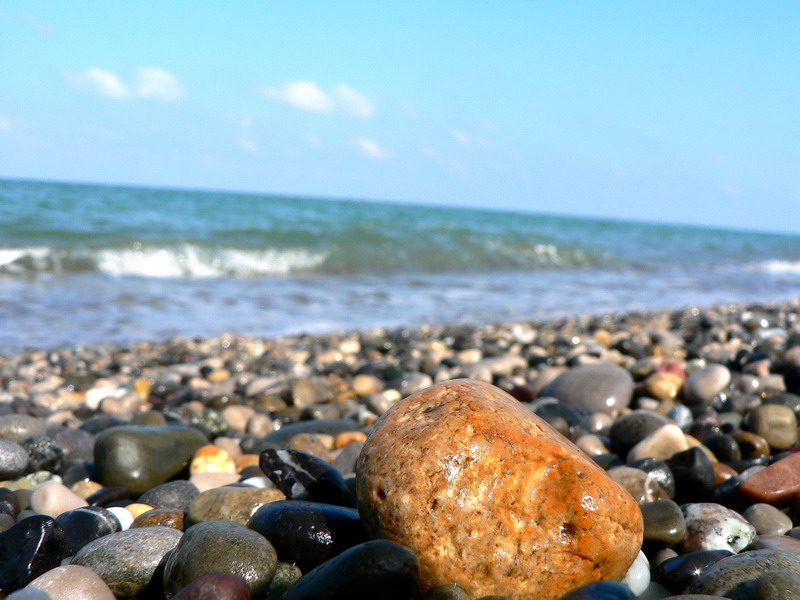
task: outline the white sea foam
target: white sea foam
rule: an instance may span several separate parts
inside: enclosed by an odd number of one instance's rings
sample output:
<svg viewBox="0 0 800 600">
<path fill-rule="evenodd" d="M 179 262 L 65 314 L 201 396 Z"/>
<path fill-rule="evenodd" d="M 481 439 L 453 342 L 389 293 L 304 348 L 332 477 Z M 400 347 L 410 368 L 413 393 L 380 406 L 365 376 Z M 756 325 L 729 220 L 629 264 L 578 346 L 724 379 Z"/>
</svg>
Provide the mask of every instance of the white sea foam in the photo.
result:
<svg viewBox="0 0 800 600">
<path fill-rule="evenodd" d="M 777 274 L 796 274 L 800 275 L 800 260 L 795 261 L 787 260 L 770 260 L 755 264 L 756 270 L 766 271 L 767 272 Z"/>
<path fill-rule="evenodd" d="M 40 265 L 45 262 L 49 254 L 49 249 L 42 247 L 23 247 L 21 248 L 4 248 L 0 249 L 0 273 L 21 274 L 31 270 L 30 264 L 36 265 Z"/>
</svg>

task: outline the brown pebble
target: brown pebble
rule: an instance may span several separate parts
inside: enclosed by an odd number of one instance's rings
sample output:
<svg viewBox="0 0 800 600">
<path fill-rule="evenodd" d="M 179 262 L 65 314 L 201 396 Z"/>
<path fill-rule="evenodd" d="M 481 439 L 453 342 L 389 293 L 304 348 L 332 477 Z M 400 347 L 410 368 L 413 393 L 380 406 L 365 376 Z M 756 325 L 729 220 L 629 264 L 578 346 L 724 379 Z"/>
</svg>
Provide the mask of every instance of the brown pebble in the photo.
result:
<svg viewBox="0 0 800 600">
<path fill-rule="evenodd" d="M 736 470 L 721 462 L 717 461 L 712 463 L 714 470 L 715 481 L 715 485 L 718 485 L 733 476 L 739 475 Z"/>
<path fill-rule="evenodd" d="M 749 458 L 755 456 L 770 456 L 770 447 L 766 440 L 761 436 L 747 431 L 737 430 L 730 434 L 739 445 L 742 454 L 742 458 Z"/>
<path fill-rule="evenodd" d="M 169 527 L 180 531 L 184 531 L 185 512 L 171 508 L 159 508 L 153 509 L 143 513 L 136 517 L 130 527 L 131 528 L 158 526 Z"/>
<path fill-rule="evenodd" d="M 755 502 L 762 502 L 776 506 L 783 506 L 800 493 L 800 453 L 791 455 L 776 462 L 759 472 L 746 479 L 739 488 L 739 493 Z"/>
<path fill-rule="evenodd" d="M 344 432 L 337 435 L 334 439 L 334 449 L 341 449 L 353 443 L 363 442 L 367 439 L 367 435 L 365 433 L 357 431 L 352 431 L 348 432 Z"/>
</svg>

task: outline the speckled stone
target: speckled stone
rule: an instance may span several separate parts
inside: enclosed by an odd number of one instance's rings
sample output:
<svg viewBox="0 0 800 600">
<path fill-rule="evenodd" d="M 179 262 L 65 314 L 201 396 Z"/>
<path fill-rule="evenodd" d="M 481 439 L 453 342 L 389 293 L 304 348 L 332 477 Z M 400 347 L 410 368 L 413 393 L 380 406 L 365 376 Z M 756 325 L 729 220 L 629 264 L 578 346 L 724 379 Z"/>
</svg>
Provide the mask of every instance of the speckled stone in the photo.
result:
<svg viewBox="0 0 800 600">
<path fill-rule="evenodd" d="M 634 382 L 628 371 L 617 365 L 606 363 L 589 365 L 581 365 L 567 370 L 554 379 L 543 391 L 541 396 L 550 396 L 558 399 L 573 407 L 583 408 L 593 411 L 610 413 L 628 406 L 632 397 Z"/>
<path fill-rule="evenodd" d="M 742 514 L 755 528 L 759 535 L 769 534 L 774 535 L 782 535 L 792 528 L 792 521 L 790 517 L 778 509 L 769 504 L 761 503 L 757 503 L 747 508 Z"/>
<path fill-rule="evenodd" d="M 275 574 L 277 559 L 274 548 L 263 536 L 237 523 L 219 520 L 203 522 L 190 527 L 183 536 L 168 559 L 164 568 L 163 581 L 164 592 L 168 600 L 173 598 L 177 593 L 197 577 L 215 572 L 232 573 L 243 577 L 249 586 L 255 598 L 261 598 L 266 592 Z"/>
<path fill-rule="evenodd" d="M 364 447 L 357 468 L 358 509 L 371 536 L 390 539 L 410 548 L 420 559 L 422 593 L 446 583 L 459 583 L 475 598 L 492 592 L 527 599 L 546 600 L 558 598 L 566 591 L 595 580 L 622 578 L 638 554 L 642 538 L 641 512 L 632 498 L 578 449 L 514 399 L 492 385 L 472 380 L 456 380 L 440 384 L 398 402 L 377 421 Z"/>
<path fill-rule="evenodd" d="M 134 494 L 140 494 L 157 485 L 165 482 L 185 469 L 197 449 L 207 444 L 207 439 L 199 430 L 186 426 L 143 427 L 131 426 L 119 426 L 105 430 L 96 439 L 94 451 L 95 463 L 100 481 L 106 485 L 124 485 Z"/>
<path fill-rule="evenodd" d="M 800 598 L 800 573 L 789 569 L 778 569 L 762 575 L 755 583 L 752 596 L 754 600 L 784 600 Z"/>
<path fill-rule="evenodd" d="M 247 486 L 225 486 L 205 491 L 196 496 L 189 507 L 188 518 L 190 524 L 206 521 L 229 520 L 246 525 L 257 510 L 266 504 L 285 499 L 284 493 L 277 489 L 271 488 L 266 489 Z"/>
<path fill-rule="evenodd" d="M 115 595 L 101 577 L 92 570 L 86 567 L 78 565 L 67 565 L 57 567 L 41 575 L 28 584 L 27 589 L 38 589 L 48 593 L 51 600 L 116 600 Z"/>
<path fill-rule="evenodd" d="M 275 575 L 270 585 L 264 600 L 285 600 L 291 587 L 299 580 L 302 575 L 300 568 L 295 565 L 284 562 L 278 561 Z"/>
<path fill-rule="evenodd" d="M 683 553 L 704 550 L 729 550 L 735 553 L 739 552 L 749 545 L 756 535 L 755 528 L 737 512 L 716 503 L 693 503 L 681 506 L 686 522 L 686 535 L 681 543 L 681 549 Z"/>
<path fill-rule="evenodd" d="M 71 564 L 84 566 L 91 569 L 101 577 L 116 595 L 124 598 L 138 595 L 147 587 L 164 556 L 176 547 L 182 535 L 178 530 L 162 527 L 149 527 L 117 532 L 100 538 L 86 545 L 73 557 Z"/>
<path fill-rule="evenodd" d="M 756 550 L 729 557 L 721 560 L 713 565 L 687 587 L 686 593 L 705 594 L 713 594 L 729 598 L 733 600 L 751 600 L 756 581 L 766 572 L 770 572 L 786 569 L 793 573 L 800 574 L 800 555 L 791 553 L 772 550 Z"/>
</svg>

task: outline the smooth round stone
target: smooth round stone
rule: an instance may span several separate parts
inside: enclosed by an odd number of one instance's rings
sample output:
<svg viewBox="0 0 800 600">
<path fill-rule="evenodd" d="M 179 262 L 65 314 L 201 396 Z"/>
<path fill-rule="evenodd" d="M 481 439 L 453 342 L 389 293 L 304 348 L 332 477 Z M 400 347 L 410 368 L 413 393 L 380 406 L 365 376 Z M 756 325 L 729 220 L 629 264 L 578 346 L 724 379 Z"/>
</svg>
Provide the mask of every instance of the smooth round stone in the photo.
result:
<svg viewBox="0 0 800 600">
<path fill-rule="evenodd" d="M 675 478 L 676 488 L 675 501 L 681 503 L 706 501 L 712 499 L 715 485 L 715 474 L 713 466 L 707 455 L 698 447 L 693 447 L 675 454 L 666 461 Z"/>
<path fill-rule="evenodd" d="M 602 581 L 586 585 L 573 590 L 560 598 L 560 600 L 636 600 L 636 597 L 629 587 L 621 583 L 613 581 Z"/>
<path fill-rule="evenodd" d="M 302 575 L 301 570 L 296 565 L 278 561 L 275 575 L 266 595 L 265 600 L 285 600 L 290 588 L 299 580 Z"/>
<path fill-rule="evenodd" d="M 223 448 L 213 445 L 205 445 L 197 450 L 191 460 L 190 465 L 190 474 L 214 472 L 215 473 L 236 473 L 237 471 L 234 458 Z"/>
<path fill-rule="evenodd" d="M 192 501 L 199 493 L 198 488 L 192 483 L 187 480 L 177 480 L 160 484 L 147 491 L 139 497 L 138 501 L 147 504 L 156 508 L 169 508 L 187 512 Z"/>
<path fill-rule="evenodd" d="M 800 554 L 800 540 L 787 535 L 772 535 L 766 534 L 757 536 L 750 545 L 750 549 L 757 550 L 780 550 Z"/>
<path fill-rule="evenodd" d="M 5 531 L 0 532 L 0 593 L 7 593 L 23 587 L 41 574 L 59 565 L 64 553 L 64 531 L 50 516 L 34 515 L 23 519 Z"/>
<path fill-rule="evenodd" d="M 746 426 L 749 431 L 764 438 L 771 448 L 778 451 L 786 450 L 796 443 L 798 439 L 798 428 L 796 416 L 792 409 L 778 404 L 763 404 L 750 412 L 746 419 Z"/>
<path fill-rule="evenodd" d="M 295 583 L 290 590 L 286 600 L 336 600 L 381 598 L 383 600 L 407 600 L 415 595 L 418 589 L 419 563 L 416 557 L 407 548 L 387 540 L 373 540 L 353 547 L 308 572 Z"/>
<path fill-rule="evenodd" d="M 200 576 L 218 572 L 235 574 L 244 578 L 255 598 L 261 598 L 267 591 L 276 571 L 277 556 L 273 546 L 261 535 L 237 523 L 229 521 L 207 521 L 190 527 L 184 534 L 166 562 L 163 577 L 163 589 L 168 600 L 174 597 L 181 589 Z"/>
<path fill-rule="evenodd" d="M 774 535 L 782 535 L 792 528 L 792 521 L 790 517 L 781 511 L 771 505 L 763 503 L 757 503 L 747 508 L 742 514 L 755 528 L 759 535 L 769 534 Z"/>
<path fill-rule="evenodd" d="M 24 473 L 28 466 L 29 460 L 29 456 L 24 447 L 13 441 L 0 438 L 0 480 L 12 479 Z"/>
<path fill-rule="evenodd" d="M 658 546 L 671 546 L 680 542 L 686 534 L 686 523 L 682 510 L 678 504 L 670 500 L 656 500 L 656 501 L 640 504 L 644 522 L 644 540 Z"/>
<path fill-rule="evenodd" d="M 257 511 L 266 504 L 285 499 L 285 494 L 278 489 L 234 486 L 224 486 L 205 491 L 196 496 L 190 506 L 188 513 L 188 520 L 190 524 L 206 521 L 227 520 L 246 525 Z"/>
<path fill-rule="evenodd" d="M 21 444 L 26 439 L 33 436 L 46 434 L 48 425 L 46 421 L 26 414 L 12 414 L 0 416 L 0 438 Z"/>
<path fill-rule="evenodd" d="M 763 437 L 749 431 L 738 430 L 731 433 L 731 437 L 736 441 L 739 446 L 743 458 L 749 458 L 755 456 L 770 456 L 771 453 L 769 445 Z"/>
<path fill-rule="evenodd" d="M 723 365 L 719 364 L 711 364 L 706 367 L 693 372 L 686 380 L 683 390 L 683 397 L 687 405 L 710 404 L 714 398 L 727 387 L 731 379 L 731 373 L 729 369 Z"/>
<path fill-rule="evenodd" d="M 186 426 L 167 426 L 161 427 L 139 426 L 120 426 L 104 430 L 96 439 L 94 451 L 96 467 L 100 481 L 106 485 L 124 485 L 134 494 L 142 494 L 151 488 L 168 480 L 187 468 L 189 462 L 199 448 L 207 444 L 207 438 L 197 429 Z"/>
<path fill-rule="evenodd" d="M 640 551 L 638 556 L 629 569 L 622 581 L 622 583 L 628 587 L 635 596 L 638 596 L 646 590 L 650 582 L 650 564 L 644 552 Z"/>
<path fill-rule="evenodd" d="M 560 597 L 564 592 L 597 579 L 621 579 L 638 554 L 642 537 L 641 512 L 632 497 L 578 449 L 515 399 L 490 384 L 461 379 L 438 384 L 398 402 L 376 422 L 361 454 L 356 473 L 359 511 L 368 533 L 374 538 L 389 538 L 409 548 L 420 558 L 422 594 L 442 584 L 458 583 L 475 598 L 492 592 L 524 599 L 546 600 Z M 542 571 L 552 575 L 542 579 Z"/>
<path fill-rule="evenodd" d="M 191 582 L 174 596 L 174 600 L 250 600 L 252 596 L 250 589 L 247 583 L 241 576 L 229 573 L 210 573 L 199 577 Z"/>
<path fill-rule="evenodd" d="M 312 502 L 287 500 L 269 504 L 259 509 L 250 521 L 249 528 L 265 536 L 275 548 L 279 560 L 297 565 L 304 572 L 314 568 L 351 547 L 368 540 L 357 510 L 348 508 Z"/>
<path fill-rule="evenodd" d="M 674 422 L 680 428 L 688 427 L 692 422 L 694 417 L 693 416 L 690 408 L 683 404 L 678 404 L 669 411 L 666 416 Z"/>
<path fill-rule="evenodd" d="M 718 461 L 725 462 L 739 460 L 742 458 L 741 451 L 738 444 L 734 438 L 728 435 L 722 434 L 715 434 L 707 437 L 703 441 L 703 445 L 707 447 L 714 455 Z"/>
<path fill-rule="evenodd" d="M 423 600 L 471 600 L 470 596 L 462 587 L 457 584 L 447 584 L 436 587 L 423 597 Z"/>
<path fill-rule="evenodd" d="M 20 501 L 16 493 L 4 487 L 0 487 L 0 514 L 5 514 L 10 516 L 15 520 L 21 509 Z"/>
<path fill-rule="evenodd" d="M 341 475 L 332 465 L 313 455 L 293 449 L 266 449 L 259 455 L 259 466 L 269 479 L 290 499 L 310 499 L 320 502 L 348 506 L 352 505 L 352 499 Z"/>
<path fill-rule="evenodd" d="M 681 551 L 685 553 L 703 550 L 728 550 L 736 554 L 748 546 L 756 536 L 755 528 L 737 512 L 716 503 L 694 503 L 681 506 L 686 522 L 686 535 L 681 543 Z"/>
<path fill-rule="evenodd" d="M 85 546 L 73 557 L 70 564 L 78 565 L 90 568 L 104 580 L 113 593 L 121 597 L 129 597 L 136 596 L 145 590 L 165 555 L 176 547 L 182 535 L 179 531 L 163 527 L 152 527 L 122 531 L 99 538 Z"/>
<path fill-rule="evenodd" d="M 120 530 L 124 531 L 129 529 L 134 519 L 133 514 L 124 507 L 114 506 L 106 508 L 107 510 L 114 515 L 120 524 Z"/>
<path fill-rule="evenodd" d="M 646 458 L 655 458 L 661 460 L 667 460 L 677 453 L 687 450 L 689 447 L 686 437 L 683 432 L 678 426 L 672 424 L 668 424 L 661 427 L 647 436 L 635 445 L 628 453 L 626 459 L 627 464 Z"/>
<path fill-rule="evenodd" d="M 708 551 L 697 551 L 684 554 L 663 561 L 655 568 L 654 575 L 656 581 L 674 593 L 678 593 L 684 590 L 689 584 L 706 571 L 714 564 L 723 559 L 734 555 L 730 550 L 712 550 Z"/>
<path fill-rule="evenodd" d="M 674 476 L 666 462 L 653 458 L 645 458 L 630 463 L 629 466 L 643 471 L 649 474 L 657 482 L 670 498 L 674 498 L 676 490 Z"/>
<path fill-rule="evenodd" d="M 605 363 L 590 365 L 581 365 L 567 370 L 553 380 L 543 391 L 541 395 L 554 397 L 571 406 L 587 409 L 593 411 L 610 413 L 626 407 L 630 404 L 634 385 L 633 379 L 627 370 L 617 365 Z"/>
<path fill-rule="evenodd" d="M 44 483 L 34 489 L 30 500 L 32 509 L 37 513 L 57 517 L 64 512 L 88 505 L 85 500 L 60 483 L 54 481 Z"/>
<path fill-rule="evenodd" d="M 591 456 L 608 453 L 609 451 L 599 436 L 591 434 L 584 434 L 574 442 L 583 452 L 589 456 Z"/>
<path fill-rule="evenodd" d="M 609 434 L 611 441 L 611 448 L 620 455 L 625 455 L 638 443 L 658 429 L 670 423 L 665 417 L 652 411 L 638 410 L 620 416 L 611 427 Z"/>
<path fill-rule="evenodd" d="M 781 570 L 772 571 L 761 576 L 755 583 L 752 596 L 754 600 L 784 600 L 800 598 L 800 574 L 794 571 L 787 569 L 779 569 Z"/>
<path fill-rule="evenodd" d="M 726 558 L 719 561 L 710 567 L 687 587 L 686 593 L 707 594 L 715 594 L 735 600 L 751 600 L 756 582 L 765 573 L 784 569 L 796 574 L 800 574 L 800 554 L 771 550 L 755 550 Z"/>
<path fill-rule="evenodd" d="M 65 535 L 65 556 L 72 556 L 89 543 L 99 538 L 121 530 L 121 525 L 116 517 L 110 511 L 100 507 L 90 506 L 85 506 L 62 513 L 56 518 L 56 522 L 63 528 Z"/>
<path fill-rule="evenodd" d="M 164 508 L 149 510 L 134 519 L 130 526 L 131 529 L 135 528 L 159 526 L 168 527 L 182 531 L 184 530 L 185 513 L 176 509 Z"/>
<path fill-rule="evenodd" d="M 646 378 L 643 384 L 644 390 L 647 395 L 661 401 L 676 398 L 682 389 L 684 382 L 684 378 L 675 373 L 663 372 L 656 372 Z"/>
<path fill-rule="evenodd" d="M 41 575 L 29 583 L 26 589 L 37 589 L 47 593 L 51 600 L 116 600 L 115 595 L 101 577 L 91 569 L 78 565 L 68 565 L 57 567 Z"/>
<path fill-rule="evenodd" d="M 620 466 L 611 468 L 607 471 L 608 475 L 628 492 L 634 499 L 637 503 L 650 502 L 658 498 L 660 489 L 658 484 L 654 478 L 644 471 L 634 468 L 626 466 Z"/>
</svg>

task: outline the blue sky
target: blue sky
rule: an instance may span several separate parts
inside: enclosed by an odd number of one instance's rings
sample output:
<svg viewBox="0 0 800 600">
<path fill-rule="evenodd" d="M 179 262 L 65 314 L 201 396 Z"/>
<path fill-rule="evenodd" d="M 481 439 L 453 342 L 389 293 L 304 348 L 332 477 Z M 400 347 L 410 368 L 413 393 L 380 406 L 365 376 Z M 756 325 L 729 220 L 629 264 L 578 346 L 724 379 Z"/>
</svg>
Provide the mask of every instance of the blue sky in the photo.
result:
<svg viewBox="0 0 800 600">
<path fill-rule="evenodd" d="M 0 3 L 0 176 L 204 188 L 508 208 L 535 211 L 800 232 L 800 3 L 794 2 L 339 2 L 27 2 L 7 0 Z"/>
</svg>

